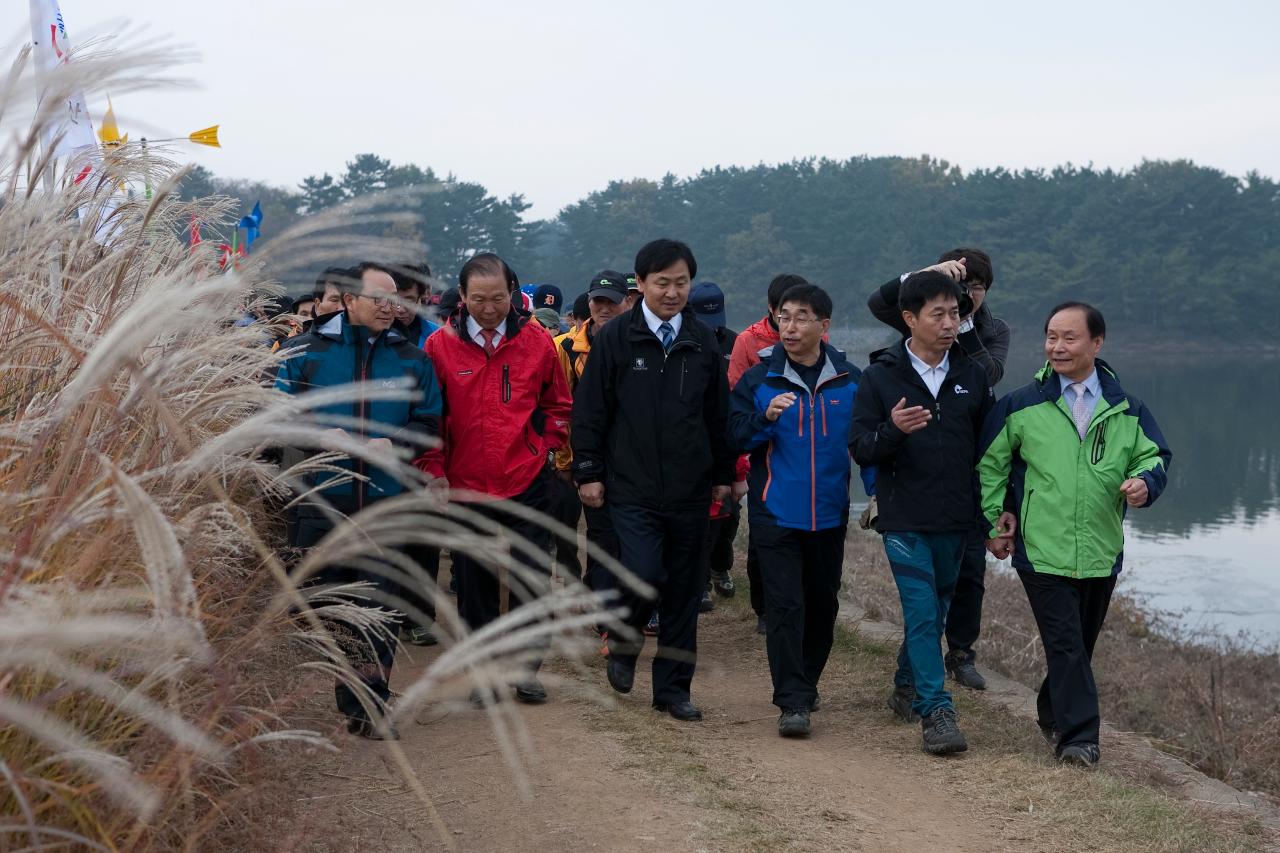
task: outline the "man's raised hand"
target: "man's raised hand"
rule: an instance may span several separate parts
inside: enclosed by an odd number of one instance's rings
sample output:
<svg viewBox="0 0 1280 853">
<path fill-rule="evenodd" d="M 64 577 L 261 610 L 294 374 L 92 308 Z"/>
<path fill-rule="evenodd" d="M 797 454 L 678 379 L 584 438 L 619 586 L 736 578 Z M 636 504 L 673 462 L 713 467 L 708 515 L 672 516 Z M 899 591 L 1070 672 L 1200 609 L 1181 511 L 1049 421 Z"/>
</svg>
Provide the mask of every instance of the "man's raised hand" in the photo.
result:
<svg viewBox="0 0 1280 853">
<path fill-rule="evenodd" d="M 902 397 L 891 412 L 891 420 L 896 427 L 903 432 L 909 434 L 921 430 L 928 424 L 932 417 L 932 413 L 927 409 L 921 406 L 906 407 L 906 398 Z"/>
<path fill-rule="evenodd" d="M 783 412 L 792 406 L 798 397 L 794 392 L 784 392 L 773 397 L 768 407 L 765 412 L 766 419 L 771 422 L 776 422 Z"/>
</svg>

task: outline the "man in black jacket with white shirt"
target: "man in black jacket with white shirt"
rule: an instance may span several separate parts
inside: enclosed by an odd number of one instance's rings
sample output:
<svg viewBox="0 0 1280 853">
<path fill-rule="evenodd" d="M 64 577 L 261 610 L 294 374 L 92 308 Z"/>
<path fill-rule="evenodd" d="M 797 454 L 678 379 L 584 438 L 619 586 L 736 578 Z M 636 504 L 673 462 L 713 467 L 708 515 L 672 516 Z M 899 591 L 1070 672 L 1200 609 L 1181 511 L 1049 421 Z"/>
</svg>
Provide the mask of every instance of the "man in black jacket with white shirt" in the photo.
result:
<svg viewBox="0 0 1280 853">
<path fill-rule="evenodd" d="M 994 388 L 1003 376 L 1010 343 L 1010 330 L 1006 323 L 993 315 L 986 298 L 994 281 L 992 262 L 987 252 L 969 247 L 960 247 L 944 253 L 936 264 L 920 271 L 942 272 L 959 284 L 964 292 L 958 306 L 962 317 L 957 336 L 957 346 L 986 371 L 990 385 Z M 985 535 L 975 530 L 968 538 L 953 601 L 948 614 L 945 634 L 947 641 L 946 669 L 959 684 L 973 689 L 984 690 L 987 683 L 976 667 L 975 645 L 980 633 L 986 562 Z M 868 299 L 868 307 L 877 319 L 894 328 L 905 337 L 911 335 L 898 307 L 901 284 L 910 273 L 891 280 L 875 290 Z"/>
<path fill-rule="evenodd" d="M 708 501 L 728 499 L 736 460 L 727 443 L 728 387 L 724 362 L 711 329 L 699 322 L 687 303 L 697 266 L 690 248 L 681 242 L 663 239 L 646 244 L 636 256 L 635 267 L 641 298 L 629 312 L 614 319 L 597 333 L 575 396 L 571 428 L 574 474 L 584 506 L 599 507 L 607 500 L 621 549 L 621 563 L 657 590 L 660 652 L 653 661 L 653 706 L 682 721 L 701 720 L 701 711 L 691 703 L 690 688 L 695 667 L 698 606 L 705 581 L 700 559 L 708 522 Z M 621 694 L 631 692 L 637 655 L 643 647 L 642 629 L 653 605 L 624 584 L 616 584 L 632 638 L 609 637 L 608 683 Z"/>
</svg>

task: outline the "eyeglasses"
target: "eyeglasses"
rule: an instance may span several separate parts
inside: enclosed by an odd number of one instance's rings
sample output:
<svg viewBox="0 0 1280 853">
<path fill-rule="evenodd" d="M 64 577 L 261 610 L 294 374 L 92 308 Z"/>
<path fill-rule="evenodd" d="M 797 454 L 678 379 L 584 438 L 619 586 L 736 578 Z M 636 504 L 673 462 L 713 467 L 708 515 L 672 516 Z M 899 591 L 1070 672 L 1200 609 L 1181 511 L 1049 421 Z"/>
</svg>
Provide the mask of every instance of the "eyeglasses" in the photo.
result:
<svg viewBox="0 0 1280 853">
<path fill-rule="evenodd" d="M 376 297 L 363 294 L 358 294 L 358 297 L 371 300 L 377 308 L 381 308 L 387 306 L 391 301 L 391 297 Z"/>
<path fill-rule="evenodd" d="M 807 315 L 800 315 L 796 316 L 788 315 L 778 315 L 777 320 L 778 326 L 787 325 L 793 325 L 802 328 L 806 327 L 816 322 L 819 322 L 818 318 L 811 317 Z"/>
</svg>

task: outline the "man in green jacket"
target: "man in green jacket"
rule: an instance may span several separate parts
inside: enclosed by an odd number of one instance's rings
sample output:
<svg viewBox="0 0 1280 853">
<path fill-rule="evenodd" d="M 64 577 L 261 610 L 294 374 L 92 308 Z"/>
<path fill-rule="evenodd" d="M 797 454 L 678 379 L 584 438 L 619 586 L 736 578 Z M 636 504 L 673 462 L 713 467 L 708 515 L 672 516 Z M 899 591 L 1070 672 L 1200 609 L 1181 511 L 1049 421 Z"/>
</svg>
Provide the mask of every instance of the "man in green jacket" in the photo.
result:
<svg viewBox="0 0 1280 853">
<path fill-rule="evenodd" d="M 1140 401 L 1124 392 L 1112 368 L 1096 357 L 1105 339 L 1105 319 L 1096 308 L 1076 301 L 1054 307 L 1045 324 L 1045 351 L 1048 362 L 1031 383 L 1004 397 L 991 412 L 984 426 L 979 470 L 989 549 L 998 559 L 1010 556 L 1025 588 L 1045 649 L 1048 672 L 1038 694 L 1038 723 L 1063 763 L 1092 768 L 1099 759 L 1100 714 L 1091 658 L 1123 560 L 1123 521 L 1127 507 L 1149 507 L 1165 488 L 1171 454 L 1152 415 Z"/>
</svg>

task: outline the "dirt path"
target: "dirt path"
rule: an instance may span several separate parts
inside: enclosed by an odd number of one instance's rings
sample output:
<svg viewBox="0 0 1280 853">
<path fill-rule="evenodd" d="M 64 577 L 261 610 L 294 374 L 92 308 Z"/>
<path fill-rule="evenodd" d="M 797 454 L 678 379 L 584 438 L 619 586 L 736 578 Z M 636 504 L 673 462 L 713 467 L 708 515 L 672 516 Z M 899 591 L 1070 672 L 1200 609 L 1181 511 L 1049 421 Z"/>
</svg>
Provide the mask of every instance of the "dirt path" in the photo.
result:
<svg viewBox="0 0 1280 853">
<path fill-rule="evenodd" d="M 958 696 L 971 751 L 947 760 L 926 756 L 919 750 L 919 727 L 896 723 L 882 704 L 893 666 L 888 650 L 843 634 L 821 685 L 824 707 L 814 715 L 814 736 L 805 742 L 778 738 L 762 637 L 754 634 L 754 618 L 739 604 L 703 617 L 700 626 L 700 662 L 693 695 L 707 717 L 701 724 L 682 724 L 651 710 L 647 661 L 642 661 L 632 695 L 620 698 L 606 689 L 601 658 L 577 667 L 561 660 L 543 670 L 552 701 L 537 707 L 519 706 L 530 744 L 523 759 L 530 787 L 525 799 L 504 760 L 488 716 L 456 700 L 420 708 L 415 721 L 402 726 L 402 746 L 433 799 L 458 851 L 702 851 L 778 850 L 959 851 L 1093 849 L 1259 849 L 1198 822 L 1164 794 L 1103 773 L 1087 774 L 1056 767 L 1031 727 L 999 708 Z M 378 744 L 342 737 L 340 754 L 320 755 L 295 788 L 313 851 L 411 851 L 448 849 Z M 404 685 L 436 651 L 414 649 L 416 664 L 398 659 L 394 682 Z"/>
</svg>

